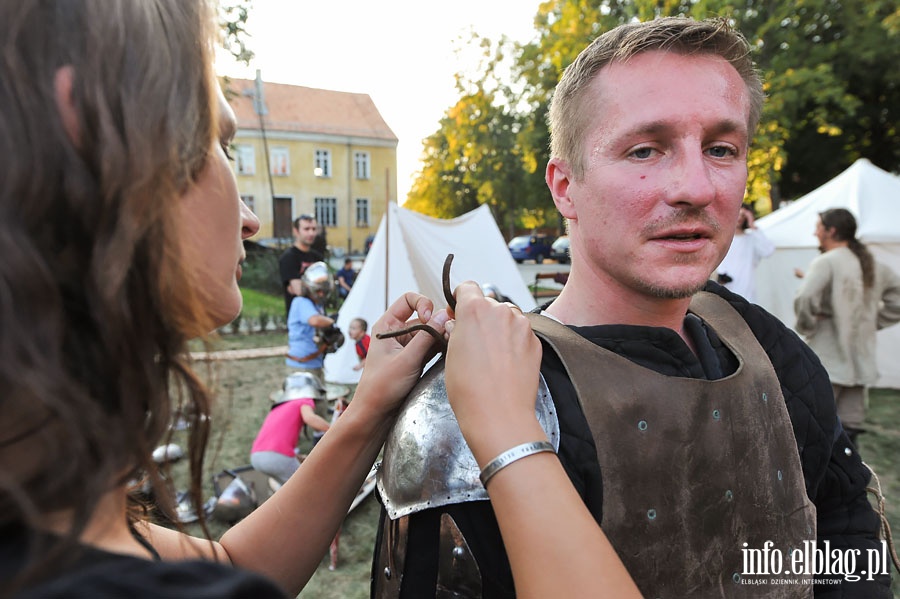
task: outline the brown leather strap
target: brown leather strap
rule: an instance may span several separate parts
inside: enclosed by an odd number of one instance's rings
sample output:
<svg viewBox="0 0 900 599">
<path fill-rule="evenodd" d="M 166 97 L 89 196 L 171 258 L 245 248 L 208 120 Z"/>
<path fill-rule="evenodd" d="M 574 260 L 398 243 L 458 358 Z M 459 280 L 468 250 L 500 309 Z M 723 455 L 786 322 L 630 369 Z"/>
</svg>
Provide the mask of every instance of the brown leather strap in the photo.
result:
<svg viewBox="0 0 900 599">
<path fill-rule="evenodd" d="M 316 358 L 324 353 L 324 348 L 320 347 L 320 349 L 302 358 L 296 357 L 290 354 L 285 354 L 287 358 L 297 362 L 304 363 L 312 360 Z"/>
</svg>

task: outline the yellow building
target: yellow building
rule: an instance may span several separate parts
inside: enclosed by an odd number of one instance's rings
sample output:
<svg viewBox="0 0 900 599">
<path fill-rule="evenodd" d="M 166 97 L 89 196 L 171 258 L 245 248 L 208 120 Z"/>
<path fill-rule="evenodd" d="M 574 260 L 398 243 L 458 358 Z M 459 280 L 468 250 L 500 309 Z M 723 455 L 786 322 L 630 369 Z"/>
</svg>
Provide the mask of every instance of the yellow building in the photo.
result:
<svg viewBox="0 0 900 599">
<path fill-rule="evenodd" d="M 328 244 L 336 254 L 363 251 L 366 236 L 375 233 L 388 201 L 397 201 L 396 152 L 398 140 L 367 94 L 342 92 L 240 79 L 229 79 L 228 86 L 230 103 L 236 114 L 238 127 L 232 149 L 239 192 L 260 220 L 261 228 L 254 241 L 285 246 L 292 242 L 291 221 L 301 214 L 314 214 L 325 229 Z"/>
</svg>

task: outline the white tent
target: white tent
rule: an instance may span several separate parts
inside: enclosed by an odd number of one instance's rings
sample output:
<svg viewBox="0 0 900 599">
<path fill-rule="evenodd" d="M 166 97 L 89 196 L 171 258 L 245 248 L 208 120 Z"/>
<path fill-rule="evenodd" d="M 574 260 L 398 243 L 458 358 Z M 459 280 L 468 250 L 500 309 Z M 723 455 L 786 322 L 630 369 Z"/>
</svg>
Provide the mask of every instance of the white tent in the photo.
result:
<svg viewBox="0 0 900 599">
<path fill-rule="evenodd" d="M 441 277 L 444 263 L 448 254 L 454 254 L 450 275 L 451 288 L 466 280 L 492 284 L 524 310 L 534 309 L 535 303 L 487 206 L 482 206 L 457 218 L 448 220 L 436 219 L 390 204 L 388 214 L 382 219 L 370 251 L 358 276 L 339 313 L 337 325 L 346 334 L 351 320 L 356 317 L 363 317 L 371 327 L 392 303 L 406 291 L 416 291 L 433 299 L 437 310 L 445 306 Z M 348 339 L 337 352 L 327 355 L 325 361 L 325 375 L 328 382 L 351 384 L 358 382 L 360 373 L 351 369 L 358 362 L 353 341 Z"/>
<path fill-rule="evenodd" d="M 832 180 L 788 205 L 756 221 L 757 226 L 775 243 L 776 252 L 761 262 L 757 270 L 757 302 L 790 326 L 794 325 L 793 299 L 801 283 L 793 274 L 796 267 L 805 272 L 814 257 L 818 255 L 818 241 L 813 234 L 819 213 L 830 208 L 845 208 L 854 214 L 858 223 L 857 237 L 867 245 L 877 259 L 900 273 L 900 178 L 875 166 L 865 159 L 859 159 L 850 167 Z M 880 378 L 876 385 L 880 387 L 900 388 L 900 324 L 878 332 L 877 362 Z"/>
</svg>

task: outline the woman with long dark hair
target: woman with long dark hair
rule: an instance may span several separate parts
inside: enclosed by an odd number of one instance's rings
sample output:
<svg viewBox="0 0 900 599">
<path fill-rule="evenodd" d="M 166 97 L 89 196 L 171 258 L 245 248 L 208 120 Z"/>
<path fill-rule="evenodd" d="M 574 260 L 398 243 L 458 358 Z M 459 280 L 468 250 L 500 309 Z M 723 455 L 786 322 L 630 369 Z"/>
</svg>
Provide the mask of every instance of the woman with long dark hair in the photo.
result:
<svg viewBox="0 0 900 599">
<path fill-rule="evenodd" d="M 35 0 L 0 3 L 0 274 L 0 552 L 0 596 L 231 597 L 295 595 L 314 572 L 378 452 L 397 409 L 432 351 L 432 337 L 420 333 L 373 344 L 366 370 L 352 405 L 278 494 L 214 543 L 149 523 L 127 482 L 146 475 L 160 504 L 172 508 L 172 495 L 150 454 L 164 438 L 175 412 L 190 417 L 189 455 L 192 499 L 201 506 L 200 485 L 213 396 L 192 367 L 187 342 L 231 321 L 242 308 L 238 285 L 244 253 L 242 241 L 258 231 L 258 220 L 241 201 L 226 156 L 236 124 L 211 69 L 216 27 L 210 0 Z M 414 314 L 441 332 L 445 311 L 432 318 L 433 302 L 411 292 L 398 300 L 372 330 L 398 328 Z"/>
</svg>

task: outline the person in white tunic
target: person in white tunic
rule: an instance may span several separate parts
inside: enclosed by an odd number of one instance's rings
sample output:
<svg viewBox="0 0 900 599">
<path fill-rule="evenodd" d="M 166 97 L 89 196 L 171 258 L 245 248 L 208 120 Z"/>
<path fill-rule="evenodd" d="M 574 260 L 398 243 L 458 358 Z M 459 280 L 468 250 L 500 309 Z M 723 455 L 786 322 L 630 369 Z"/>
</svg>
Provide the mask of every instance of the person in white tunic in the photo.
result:
<svg viewBox="0 0 900 599">
<path fill-rule="evenodd" d="M 751 205 L 744 203 L 740 211 L 734 237 L 728 252 L 717 269 L 718 281 L 731 291 L 740 295 L 752 302 L 756 303 L 756 268 L 762 259 L 772 255 L 775 250 L 775 246 L 762 230 L 758 229 L 755 225 L 754 213 Z"/>
<path fill-rule="evenodd" d="M 856 238 L 857 219 L 848 210 L 837 208 L 820 213 L 815 232 L 822 254 L 813 260 L 795 297 L 796 331 L 802 335 L 821 360 L 831 379 L 839 418 L 852 441 L 863 431 L 867 386 L 877 381 L 876 354 L 876 331 L 900 321 L 900 276 L 885 265 L 876 261 L 866 246 Z"/>
</svg>

